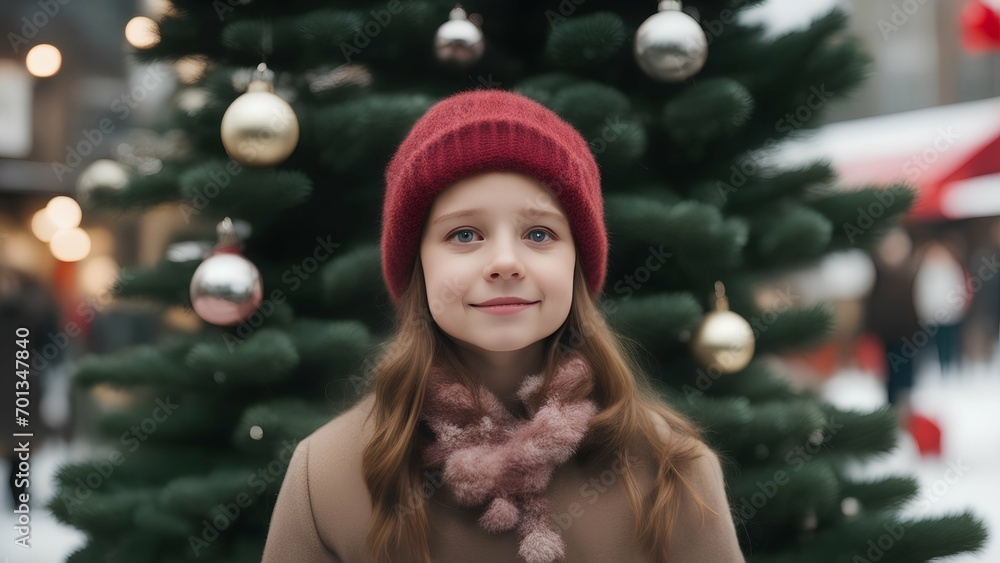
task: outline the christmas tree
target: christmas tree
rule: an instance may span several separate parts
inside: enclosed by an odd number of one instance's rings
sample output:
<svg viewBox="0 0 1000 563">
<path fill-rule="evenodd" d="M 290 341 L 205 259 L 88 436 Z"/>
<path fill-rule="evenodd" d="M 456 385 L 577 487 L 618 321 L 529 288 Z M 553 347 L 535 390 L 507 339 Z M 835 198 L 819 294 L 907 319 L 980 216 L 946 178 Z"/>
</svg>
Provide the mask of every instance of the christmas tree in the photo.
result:
<svg viewBox="0 0 1000 563">
<path fill-rule="evenodd" d="M 101 413 L 97 426 L 114 447 L 109 456 L 60 468 L 58 493 L 48 504 L 61 520 L 88 533 L 89 541 L 70 561 L 259 561 L 273 504 L 295 443 L 358 399 L 370 355 L 391 328 L 392 308 L 381 279 L 378 243 L 384 167 L 412 124 L 440 97 L 478 87 L 516 90 L 553 109 L 585 135 L 601 168 L 612 254 L 601 306 L 610 324 L 642 345 L 647 370 L 667 399 L 701 424 L 711 445 L 723 454 L 741 544 L 750 561 L 920 561 L 976 549 L 986 541 L 984 525 L 970 513 L 908 520 L 898 510 L 919 494 L 915 479 L 900 475 L 874 481 L 852 478 L 847 464 L 877 457 L 894 448 L 897 432 L 894 411 L 848 412 L 793 389 L 764 358 L 821 343 L 833 323 L 831 310 L 822 306 L 761 309 L 753 297 L 756 285 L 842 249 L 869 249 L 914 200 L 906 185 L 834 189 L 835 174 L 826 162 L 782 170 L 766 159 L 772 146 L 817 125 L 830 100 L 845 96 L 863 81 L 869 59 L 845 31 L 846 15 L 834 10 L 803 29 L 775 37 L 737 17 L 753 0 L 699 0 L 680 5 L 605 1 L 483 2 L 462 6 L 440 1 L 177 0 L 158 23 L 160 42 L 135 54 L 138 61 L 204 65 L 196 83 L 180 91 L 162 129 L 182 133 L 186 147 L 153 174 L 132 173 L 126 185 L 88 185 L 90 208 L 136 212 L 171 204 L 191 226 L 185 240 L 216 242 L 216 224 L 228 225 L 218 238 L 231 246 L 213 256 L 165 257 L 154 267 L 129 269 L 115 295 L 195 308 L 208 322 L 195 332 L 174 331 L 155 343 L 81 360 L 74 381 L 80 389 L 103 384 L 131 390 L 133 408 Z M 724 290 L 730 313 L 714 309 Z M 862 217 L 858 212 L 879 204 L 882 211 Z"/>
</svg>

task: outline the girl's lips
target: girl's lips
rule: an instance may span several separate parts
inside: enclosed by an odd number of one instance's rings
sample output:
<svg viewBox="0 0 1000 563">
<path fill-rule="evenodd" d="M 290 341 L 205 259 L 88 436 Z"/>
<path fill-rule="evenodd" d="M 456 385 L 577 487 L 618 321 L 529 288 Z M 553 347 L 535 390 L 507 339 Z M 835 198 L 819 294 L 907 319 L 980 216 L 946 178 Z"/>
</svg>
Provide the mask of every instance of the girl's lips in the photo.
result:
<svg viewBox="0 0 1000 563">
<path fill-rule="evenodd" d="M 496 305 L 492 306 L 479 306 L 473 305 L 473 307 L 484 312 L 496 315 L 507 315 L 516 313 L 526 309 L 538 303 L 537 300 L 536 302 L 519 304 Z"/>
</svg>

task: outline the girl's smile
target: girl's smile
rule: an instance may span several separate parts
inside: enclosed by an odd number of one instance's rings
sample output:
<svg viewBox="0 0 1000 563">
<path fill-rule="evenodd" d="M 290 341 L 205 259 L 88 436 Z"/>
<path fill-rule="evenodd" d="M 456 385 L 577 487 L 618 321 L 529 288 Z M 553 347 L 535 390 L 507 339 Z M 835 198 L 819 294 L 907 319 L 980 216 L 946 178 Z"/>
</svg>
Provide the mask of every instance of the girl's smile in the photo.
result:
<svg viewBox="0 0 1000 563">
<path fill-rule="evenodd" d="M 509 315 L 517 313 L 535 305 L 540 302 L 537 301 L 529 303 L 494 305 L 471 305 L 475 308 L 480 311 L 495 315 Z"/>
</svg>

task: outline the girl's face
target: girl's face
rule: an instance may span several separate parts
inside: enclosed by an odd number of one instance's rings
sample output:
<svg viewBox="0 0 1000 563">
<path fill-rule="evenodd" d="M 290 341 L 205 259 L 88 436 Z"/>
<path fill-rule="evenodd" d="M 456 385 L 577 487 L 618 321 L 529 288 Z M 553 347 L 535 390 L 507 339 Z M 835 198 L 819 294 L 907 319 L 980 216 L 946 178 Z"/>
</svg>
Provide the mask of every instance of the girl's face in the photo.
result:
<svg viewBox="0 0 1000 563">
<path fill-rule="evenodd" d="M 431 315 L 438 326 L 452 338 L 487 351 L 515 351 L 532 345 L 554 333 L 568 317 L 571 303 L 576 252 L 568 221 L 557 199 L 543 186 L 531 177 L 511 172 L 492 172 L 463 179 L 439 194 L 431 206 L 421 239 L 420 254 Z M 478 305 L 496 298 L 519 298 L 532 303 L 518 311 L 502 314 Z"/>
</svg>

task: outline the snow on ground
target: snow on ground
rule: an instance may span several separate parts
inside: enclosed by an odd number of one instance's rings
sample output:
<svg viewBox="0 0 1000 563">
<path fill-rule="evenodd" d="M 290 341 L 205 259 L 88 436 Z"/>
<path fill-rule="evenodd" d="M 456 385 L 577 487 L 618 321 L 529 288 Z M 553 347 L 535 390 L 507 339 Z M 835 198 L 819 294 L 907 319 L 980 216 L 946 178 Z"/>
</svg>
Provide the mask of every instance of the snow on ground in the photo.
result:
<svg viewBox="0 0 1000 563">
<path fill-rule="evenodd" d="M 983 551 L 977 554 L 964 554 L 938 561 L 950 563 L 1000 562 L 1000 421 L 1000 358 L 990 365 L 966 365 L 957 373 L 942 373 L 934 361 L 918 367 L 913 398 L 914 411 L 935 420 L 942 430 L 942 453 L 940 457 L 921 457 L 914 441 L 908 433 L 900 433 L 899 447 L 888 457 L 858 468 L 858 474 L 868 476 L 892 474 L 916 476 L 920 484 L 920 494 L 902 511 L 905 516 L 914 518 L 959 513 L 969 510 L 985 521 L 990 537 Z M 828 380 L 823 390 L 824 398 L 841 407 L 869 410 L 883 404 L 884 385 L 871 374 L 844 371 Z"/>
</svg>

